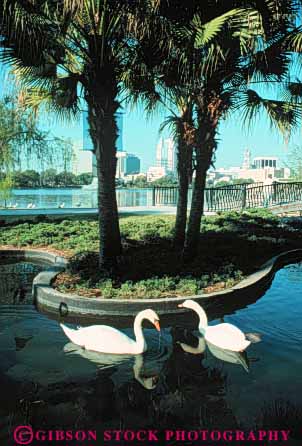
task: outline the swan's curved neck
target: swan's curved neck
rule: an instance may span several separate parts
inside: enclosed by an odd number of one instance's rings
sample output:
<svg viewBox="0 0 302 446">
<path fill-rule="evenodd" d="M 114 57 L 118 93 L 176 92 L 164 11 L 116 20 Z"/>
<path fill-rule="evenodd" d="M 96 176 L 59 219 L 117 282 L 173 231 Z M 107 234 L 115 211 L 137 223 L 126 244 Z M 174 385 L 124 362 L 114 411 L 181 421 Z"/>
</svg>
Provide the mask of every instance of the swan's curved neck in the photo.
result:
<svg viewBox="0 0 302 446">
<path fill-rule="evenodd" d="M 136 342 L 138 350 L 142 352 L 146 350 L 146 344 L 143 332 L 142 326 L 142 322 L 144 318 L 142 315 L 138 314 L 135 319 L 134 324 L 134 332 L 136 340 Z"/>
<path fill-rule="evenodd" d="M 208 320 L 205 312 L 199 305 L 195 305 L 197 306 L 194 308 L 199 317 L 199 323 L 198 328 L 201 333 L 204 333 L 208 325 Z"/>
</svg>

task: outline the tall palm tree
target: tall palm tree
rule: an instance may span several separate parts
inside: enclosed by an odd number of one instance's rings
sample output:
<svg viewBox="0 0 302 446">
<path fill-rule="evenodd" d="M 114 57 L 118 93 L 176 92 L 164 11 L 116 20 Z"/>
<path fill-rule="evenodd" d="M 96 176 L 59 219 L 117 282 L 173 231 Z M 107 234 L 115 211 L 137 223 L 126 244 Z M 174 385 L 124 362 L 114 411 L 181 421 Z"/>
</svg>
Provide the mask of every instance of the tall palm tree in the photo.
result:
<svg viewBox="0 0 302 446">
<path fill-rule="evenodd" d="M 175 246 L 183 247 L 185 236 L 187 220 L 188 196 L 188 192 L 192 179 L 192 159 L 195 137 L 195 133 L 193 113 L 193 102 L 189 95 L 177 93 L 173 103 L 177 105 L 178 113 L 171 110 L 171 115 L 162 123 L 160 131 L 169 126 L 171 130 L 176 147 L 178 186 L 178 193 L 176 217 L 174 231 L 174 242 Z"/>
<path fill-rule="evenodd" d="M 184 245 L 187 218 L 188 190 L 192 177 L 192 155 L 195 137 L 194 102 L 194 97 L 200 96 L 204 79 L 202 70 L 206 69 L 211 72 L 220 59 L 224 60 L 224 56 L 219 46 L 215 46 L 218 36 L 223 39 L 225 28 L 232 18 L 233 22 L 232 29 L 238 34 L 247 27 L 242 24 L 250 13 L 250 9 L 236 8 L 231 3 L 219 8 L 219 16 L 213 8 L 210 14 L 203 4 L 192 0 L 187 2 L 185 8 L 180 4 L 176 3 L 173 8 L 167 8 L 166 2 L 161 2 L 159 14 L 166 19 L 166 24 L 169 28 L 169 45 L 160 48 L 160 58 L 157 51 L 156 56 L 150 57 L 150 41 L 145 41 L 140 47 L 140 52 L 136 54 L 135 61 L 138 68 L 143 71 L 143 76 L 139 77 L 132 69 L 127 79 L 126 87 L 130 92 L 130 98 L 132 102 L 143 101 L 148 111 L 152 111 L 156 105 L 162 104 L 169 110 L 170 115 L 162 124 L 161 131 L 168 125 L 172 131 L 176 145 L 179 188 L 176 218 L 174 233 L 174 243 L 179 246 Z M 191 31 L 197 30 L 197 26 L 203 27 L 197 34 L 199 47 L 195 48 L 195 34 Z M 247 36 L 240 36 L 239 41 L 246 44 Z M 154 29 L 152 34 L 157 35 Z"/>
<path fill-rule="evenodd" d="M 259 114 L 266 112 L 272 125 L 276 127 L 283 132 L 287 132 L 301 121 L 301 105 L 292 102 L 292 96 L 281 100 L 263 99 L 257 91 L 251 88 L 255 85 L 269 85 L 277 91 L 283 86 L 289 91 L 287 79 L 291 60 L 283 44 L 291 28 L 292 19 L 288 13 L 289 2 L 285 5 L 285 9 L 276 16 L 276 3 L 267 1 L 257 10 L 252 11 L 251 19 L 256 19 L 252 27 L 248 25 L 250 38 L 245 45 L 237 38 L 231 26 L 227 25 L 224 31 L 223 40 L 217 39 L 216 43 L 225 57 L 217 60 L 214 67 L 210 70 L 205 66 L 202 89 L 195 97 L 197 124 L 195 147 L 195 159 L 196 173 L 185 245 L 185 256 L 188 260 L 196 253 L 198 245 L 201 219 L 203 212 L 205 183 L 207 171 L 212 162 L 217 144 L 217 135 L 219 123 L 231 113 L 240 109 L 243 120 L 243 125 L 250 125 Z M 195 24 L 195 47 L 200 47 L 200 52 L 204 51 L 204 45 L 198 44 L 203 32 L 202 26 Z M 262 18 L 261 22 L 254 16 L 255 12 Z M 257 2 L 248 2 L 256 8 Z M 294 13 L 296 5 L 291 5 Z"/>
<path fill-rule="evenodd" d="M 38 2 L 26 2 L 15 0 L 3 0 L 1 13 L 2 21 L 1 29 L 3 34 L 1 59 L 6 63 L 11 64 L 28 92 L 27 103 L 36 107 L 47 104 L 50 109 L 62 117 L 75 115 L 80 111 L 82 99 L 87 103 L 90 132 L 97 164 L 100 241 L 100 268 L 110 272 L 116 265 L 118 257 L 122 252 L 115 187 L 116 157 L 116 141 L 118 134 L 116 122 L 116 113 L 120 106 L 120 96 L 124 74 L 132 64 L 139 36 L 149 36 L 149 31 L 146 23 L 157 10 L 157 1 L 151 0 L 136 2 L 121 0 L 74 0 L 58 2 L 53 0 L 42 0 Z M 26 45 L 30 41 L 30 48 Z"/>
</svg>

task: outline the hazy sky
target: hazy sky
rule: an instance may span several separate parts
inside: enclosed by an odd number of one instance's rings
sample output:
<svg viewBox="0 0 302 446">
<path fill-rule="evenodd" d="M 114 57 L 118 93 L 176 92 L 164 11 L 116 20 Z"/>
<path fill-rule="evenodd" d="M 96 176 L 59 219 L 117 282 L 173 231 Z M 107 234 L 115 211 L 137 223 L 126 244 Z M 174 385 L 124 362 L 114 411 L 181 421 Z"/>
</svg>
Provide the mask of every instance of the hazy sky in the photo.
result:
<svg viewBox="0 0 302 446">
<path fill-rule="evenodd" d="M 275 129 L 271 130 L 268 122 L 265 117 L 259 120 L 248 133 L 243 127 L 238 115 L 231 117 L 221 124 L 219 134 L 219 141 L 216 159 L 216 167 L 227 167 L 241 165 L 243 160 L 243 152 L 246 147 L 250 148 L 252 152 L 252 157 L 257 156 L 277 156 L 285 160 L 290 147 L 301 142 L 301 129 L 295 132 L 288 144 L 285 143 L 282 135 Z M 156 115 L 153 119 L 146 119 L 142 110 L 133 110 L 135 111 L 126 110 L 124 115 L 123 130 L 123 144 L 124 150 L 135 154 L 141 158 L 142 171 L 145 171 L 150 165 L 154 165 L 155 161 L 155 157 L 156 145 L 160 137 L 158 132 L 161 123 L 168 114 L 164 110 Z M 72 124 L 59 124 L 52 119 L 48 122 L 42 123 L 54 133 L 59 136 L 71 137 L 74 141 L 82 139 L 82 124 L 81 120 Z"/>
<path fill-rule="evenodd" d="M 243 160 L 243 152 L 246 147 L 250 148 L 253 156 L 278 156 L 282 160 L 286 160 L 287 154 L 290 149 L 293 145 L 301 143 L 301 129 L 298 129 L 292 137 L 288 144 L 285 144 L 282 136 L 276 129 L 271 130 L 265 116 L 255 124 L 249 133 L 243 127 L 238 113 L 222 123 L 220 127 L 218 149 L 216 157 L 216 167 L 227 167 L 241 165 Z M 147 119 L 142 109 L 125 110 L 123 126 L 123 144 L 124 150 L 135 154 L 141 158 L 141 170 L 146 171 L 148 167 L 155 164 L 155 157 L 156 145 L 160 137 L 159 132 L 160 123 L 168 116 L 169 112 L 164 109 L 160 111 L 151 119 Z M 81 118 L 78 122 L 70 123 L 60 123 L 52 117 L 46 117 L 45 114 L 41 120 L 41 128 L 48 129 L 56 136 L 62 136 L 69 137 L 76 142 L 82 141 L 83 136 L 83 127 Z M 0 67 L 0 78 L 1 86 L 0 95 L 4 92 L 4 72 L 3 67 Z"/>
</svg>

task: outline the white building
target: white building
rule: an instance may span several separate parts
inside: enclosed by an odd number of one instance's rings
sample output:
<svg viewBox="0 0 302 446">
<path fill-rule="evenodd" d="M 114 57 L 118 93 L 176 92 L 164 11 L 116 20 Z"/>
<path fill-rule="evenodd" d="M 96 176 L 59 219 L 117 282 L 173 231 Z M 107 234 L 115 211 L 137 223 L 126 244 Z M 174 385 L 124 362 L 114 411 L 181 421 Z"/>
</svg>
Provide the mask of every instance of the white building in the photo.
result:
<svg viewBox="0 0 302 446">
<path fill-rule="evenodd" d="M 175 173 L 176 171 L 176 165 L 177 167 L 176 160 L 176 153 L 175 146 L 173 138 L 167 138 L 165 141 L 165 142 L 167 149 L 167 171 Z"/>
<path fill-rule="evenodd" d="M 275 181 L 284 180 L 288 179 L 290 176 L 290 168 L 285 168 L 279 167 L 279 161 L 277 157 L 269 157 L 264 156 L 260 157 L 255 157 L 252 164 L 251 168 L 247 169 L 241 169 L 239 178 L 249 179 L 250 178 L 254 180 L 254 182 L 261 182 L 265 184 L 270 184 Z"/>
<path fill-rule="evenodd" d="M 269 184 L 275 181 L 285 180 L 290 177 L 290 169 L 279 167 L 279 161 L 277 157 L 266 157 L 268 156 L 255 157 L 251 163 L 251 151 L 247 148 L 244 153 L 244 159 L 242 167 L 221 168 L 214 171 L 209 172 L 208 179 L 212 181 L 214 184 L 221 180 L 229 181 L 239 179 L 253 180 L 255 182 L 260 183 Z"/>
<path fill-rule="evenodd" d="M 73 145 L 72 173 L 73 172 L 76 176 L 82 173 L 91 173 L 92 171 L 93 156 L 91 151 L 83 150 L 82 141 L 76 141 Z"/>
<path fill-rule="evenodd" d="M 168 173 L 176 173 L 176 154 L 175 145 L 172 137 L 166 139 L 160 138 L 156 148 L 156 167 L 164 167 Z"/>
<path fill-rule="evenodd" d="M 163 138 L 160 138 L 160 139 L 156 147 L 156 166 L 158 167 L 162 167 L 163 160 L 164 156 L 164 145 Z"/>
<path fill-rule="evenodd" d="M 151 168 L 150 166 L 147 172 L 147 181 L 150 182 L 154 181 L 163 177 L 167 175 L 167 171 L 165 167 L 159 166 L 152 166 Z"/>
</svg>

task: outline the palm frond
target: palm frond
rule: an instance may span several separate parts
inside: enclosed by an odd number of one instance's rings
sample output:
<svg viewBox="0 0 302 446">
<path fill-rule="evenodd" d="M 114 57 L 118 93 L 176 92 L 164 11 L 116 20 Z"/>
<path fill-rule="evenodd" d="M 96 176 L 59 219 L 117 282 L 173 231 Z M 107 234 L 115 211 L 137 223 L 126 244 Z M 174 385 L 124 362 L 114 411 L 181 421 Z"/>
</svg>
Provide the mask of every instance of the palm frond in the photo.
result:
<svg viewBox="0 0 302 446">
<path fill-rule="evenodd" d="M 274 128 L 280 131 L 283 135 L 287 135 L 301 123 L 302 117 L 302 108 L 301 104 L 295 104 L 284 101 L 268 99 L 262 98 L 258 93 L 249 89 L 244 92 L 240 92 L 235 109 L 241 112 L 241 116 L 244 124 L 249 129 L 263 113 L 265 111 L 269 119 L 271 128 Z"/>
<path fill-rule="evenodd" d="M 60 83 L 57 84 L 57 87 L 50 90 L 44 89 L 40 87 L 34 87 L 24 90 L 24 95 L 23 104 L 37 112 L 41 110 L 54 114 L 60 121 L 70 121 L 75 119 L 79 116 L 80 108 L 79 98 L 75 91 L 76 86 L 73 79 L 71 82 L 70 79 L 62 79 Z"/>
<path fill-rule="evenodd" d="M 216 38 L 219 33 L 223 31 L 225 26 L 231 26 L 231 24 L 238 26 L 239 23 L 245 22 L 248 20 L 247 17 L 251 12 L 250 10 L 241 8 L 236 8 L 238 9 L 233 9 L 215 18 L 204 24 L 202 23 L 200 18 L 198 15 L 194 16 L 192 23 L 192 28 L 195 32 L 195 40 L 194 44 L 195 48 L 199 49 L 209 44 Z M 258 17 L 257 13 L 253 12 L 253 16 Z"/>
<path fill-rule="evenodd" d="M 301 26 L 297 28 L 288 36 L 287 41 L 288 49 L 292 51 L 294 51 L 300 53 L 302 52 L 302 26 Z"/>
</svg>

